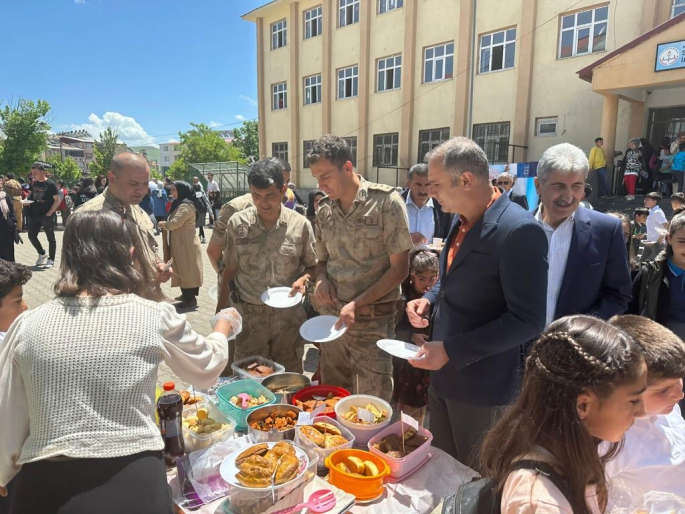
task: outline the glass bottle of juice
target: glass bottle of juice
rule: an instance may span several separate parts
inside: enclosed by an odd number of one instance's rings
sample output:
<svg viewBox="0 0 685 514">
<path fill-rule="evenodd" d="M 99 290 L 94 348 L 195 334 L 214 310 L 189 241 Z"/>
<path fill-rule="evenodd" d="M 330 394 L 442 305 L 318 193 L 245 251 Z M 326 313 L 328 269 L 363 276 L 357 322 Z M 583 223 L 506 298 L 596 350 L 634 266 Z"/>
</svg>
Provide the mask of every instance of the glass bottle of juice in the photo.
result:
<svg viewBox="0 0 685 514">
<path fill-rule="evenodd" d="M 183 400 L 179 392 L 175 390 L 175 385 L 172 381 L 163 384 L 164 393 L 157 399 L 157 412 L 159 420 L 161 434 L 164 441 L 164 449 L 163 454 L 165 462 L 168 467 L 172 467 L 177 459 L 183 456 L 185 451 L 184 442 L 182 431 L 182 422 Z"/>
</svg>

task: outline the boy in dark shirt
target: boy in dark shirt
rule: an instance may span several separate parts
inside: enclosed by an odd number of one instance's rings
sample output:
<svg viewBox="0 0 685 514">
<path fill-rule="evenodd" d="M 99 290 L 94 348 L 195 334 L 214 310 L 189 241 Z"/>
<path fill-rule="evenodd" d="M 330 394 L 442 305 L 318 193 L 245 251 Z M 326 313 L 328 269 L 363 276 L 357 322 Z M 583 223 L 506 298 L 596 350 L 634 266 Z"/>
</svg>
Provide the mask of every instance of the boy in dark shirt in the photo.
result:
<svg viewBox="0 0 685 514">
<path fill-rule="evenodd" d="M 28 213 L 29 239 L 39 255 L 36 265 L 51 268 L 54 264 L 56 253 L 56 241 L 54 231 L 53 215 L 58 209 L 61 202 L 57 185 L 46 177 L 45 167 L 41 163 L 37 162 L 32 165 L 31 171 L 33 182 L 30 188 L 31 193 L 28 199 L 34 202 L 30 204 Z M 45 251 L 38 238 L 41 227 L 45 230 L 49 245 L 49 256 Z"/>
</svg>

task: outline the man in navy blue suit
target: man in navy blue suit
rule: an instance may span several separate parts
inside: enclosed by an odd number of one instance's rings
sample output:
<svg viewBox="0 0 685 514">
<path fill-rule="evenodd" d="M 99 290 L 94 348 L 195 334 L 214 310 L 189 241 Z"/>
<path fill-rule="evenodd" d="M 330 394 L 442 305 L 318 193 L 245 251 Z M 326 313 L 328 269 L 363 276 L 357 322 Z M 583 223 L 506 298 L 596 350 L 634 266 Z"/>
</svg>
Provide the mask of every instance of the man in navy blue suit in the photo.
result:
<svg viewBox="0 0 685 514">
<path fill-rule="evenodd" d="M 568 143 L 563 143 L 551 147 L 543 153 L 538 165 L 535 183 L 542 202 L 535 216 L 545 231 L 549 242 L 549 268 L 546 315 L 546 325 L 566 315 L 579 314 L 593 315 L 607 320 L 613 316 L 625 312 L 631 297 L 631 282 L 622 225 L 619 219 L 580 206 L 584 193 L 589 166 L 587 157 L 581 149 Z"/>
<path fill-rule="evenodd" d="M 441 204 L 445 212 L 458 213 L 441 256 L 441 281 L 422 298 L 408 303 L 407 312 L 413 327 L 423 328 L 428 325 L 427 315 L 432 305 L 434 312 L 433 339 L 422 346 L 417 359 L 409 360 L 414 367 L 431 370 L 429 398 L 433 444 L 470 466 L 478 465 L 471 459 L 478 451 L 483 434 L 490 428 L 502 410 L 516 395 L 520 386 L 522 358 L 526 345 L 542 332 L 545 321 L 545 297 L 547 289 L 547 239 L 541 227 L 529 213 L 490 183 L 487 157 L 479 146 L 468 138 L 456 137 L 437 147 L 427 155 L 432 194 Z"/>
</svg>

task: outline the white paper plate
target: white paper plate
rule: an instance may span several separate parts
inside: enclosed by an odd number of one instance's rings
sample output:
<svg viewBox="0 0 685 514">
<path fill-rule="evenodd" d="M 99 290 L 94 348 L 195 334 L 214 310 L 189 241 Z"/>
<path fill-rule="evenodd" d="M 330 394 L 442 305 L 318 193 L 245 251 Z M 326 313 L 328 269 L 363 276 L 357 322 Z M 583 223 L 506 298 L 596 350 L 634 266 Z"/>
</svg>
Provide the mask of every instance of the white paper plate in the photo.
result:
<svg viewBox="0 0 685 514">
<path fill-rule="evenodd" d="M 343 335 L 347 329 L 346 325 L 336 330 L 334 327 L 339 318 L 334 316 L 318 316 L 308 320 L 300 326 L 300 334 L 305 340 L 316 343 L 320 343 L 332 341 Z"/>
<path fill-rule="evenodd" d="M 230 486 L 234 486 L 245 490 L 256 491 L 270 491 L 272 487 L 258 488 L 251 488 L 243 486 L 236 477 L 239 472 L 238 468 L 235 464 L 235 460 L 239 454 L 248 449 L 243 447 L 229 454 L 223 461 L 220 467 L 220 475 Z M 300 463 L 297 475 L 292 479 L 284 484 L 276 485 L 273 489 L 278 489 L 286 486 L 305 472 L 309 464 L 308 456 L 303 450 L 296 446 L 293 446 Z M 268 442 L 267 445 L 271 448 L 278 443 L 275 442 Z"/>
<path fill-rule="evenodd" d="M 216 285 L 211 286 L 208 292 L 209 297 L 214 301 L 218 301 L 218 285 L 214 284 Z"/>
<path fill-rule="evenodd" d="M 32 200 L 22 200 L 20 201 L 22 205 L 29 205 L 35 202 Z"/>
<path fill-rule="evenodd" d="M 376 342 L 378 347 L 393 356 L 404 359 L 416 358 L 419 347 L 413 344 L 397 340 L 383 339 Z"/>
<path fill-rule="evenodd" d="M 291 291 L 291 287 L 277 287 L 273 288 L 270 288 L 261 295 L 261 300 L 267 305 L 276 308 L 288 308 L 300 304 L 302 300 L 302 295 L 299 291 L 295 296 L 291 297 L 289 295 Z"/>
</svg>

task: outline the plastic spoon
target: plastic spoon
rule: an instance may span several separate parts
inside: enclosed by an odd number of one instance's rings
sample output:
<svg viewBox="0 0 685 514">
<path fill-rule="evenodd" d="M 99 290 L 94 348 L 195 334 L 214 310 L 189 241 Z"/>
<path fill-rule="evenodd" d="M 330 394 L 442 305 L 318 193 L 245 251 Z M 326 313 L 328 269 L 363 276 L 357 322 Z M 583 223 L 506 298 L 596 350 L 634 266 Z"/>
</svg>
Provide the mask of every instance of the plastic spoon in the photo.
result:
<svg viewBox="0 0 685 514">
<path fill-rule="evenodd" d="M 316 491 L 310 495 L 308 501 L 289 508 L 278 511 L 273 514 L 288 514 L 302 509 L 306 507 L 312 512 L 317 513 L 324 513 L 333 509 L 337 502 L 334 493 L 330 490 L 321 489 Z"/>
</svg>

